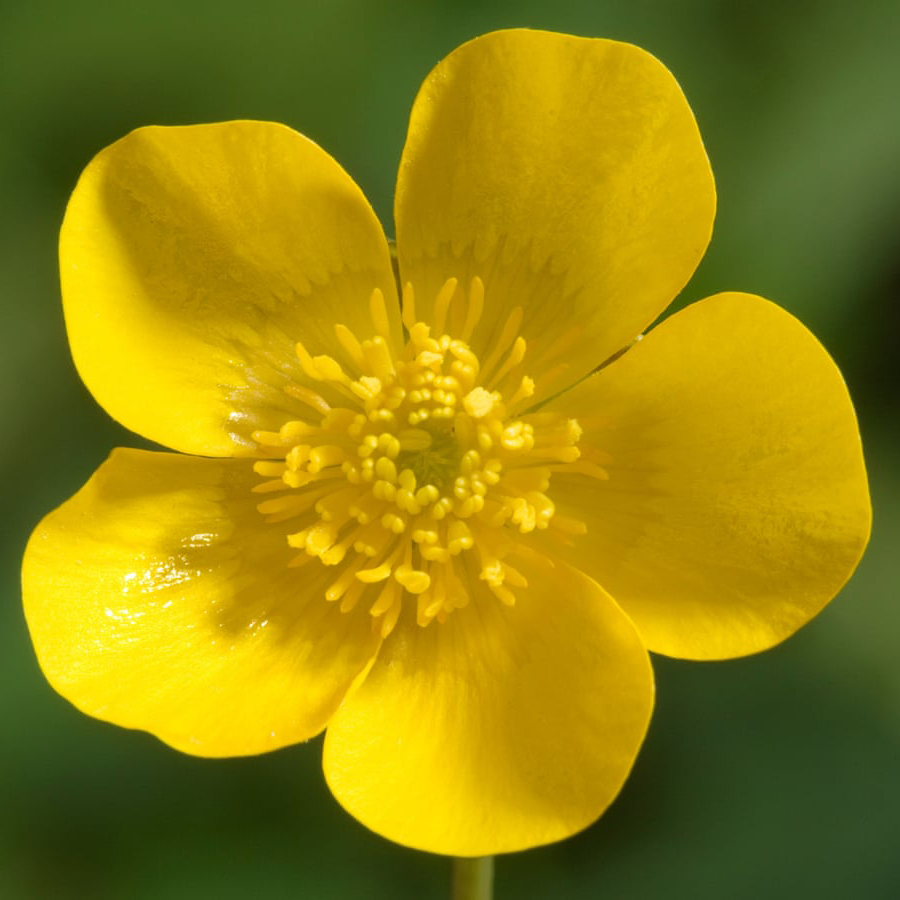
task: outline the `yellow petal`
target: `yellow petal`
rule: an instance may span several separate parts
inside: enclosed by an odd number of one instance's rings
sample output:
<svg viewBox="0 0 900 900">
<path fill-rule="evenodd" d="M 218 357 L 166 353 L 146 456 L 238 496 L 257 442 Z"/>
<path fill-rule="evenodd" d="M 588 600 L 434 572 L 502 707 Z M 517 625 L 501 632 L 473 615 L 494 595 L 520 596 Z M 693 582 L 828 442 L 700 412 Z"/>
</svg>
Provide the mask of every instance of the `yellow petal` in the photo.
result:
<svg viewBox="0 0 900 900">
<path fill-rule="evenodd" d="M 56 689 L 84 712 L 123 726 L 147 730 L 181 751 L 211 757 L 258 753 L 304 740 L 322 730 L 349 686 L 377 650 L 366 612 L 346 615 L 324 600 L 323 567 L 294 570 L 286 565 L 294 554 L 278 526 L 264 525 L 249 489 L 257 479 L 245 461 L 220 461 L 118 449 L 78 494 L 40 523 L 28 544 L 23 569 L 23 589 L 26 617 L 42 670 Z"/>
<path fill-rule="evenodd" d="M 472 344 L 478 353 L 486 351 L 517 304 L 523 307 L 521 333 L 528 342 L 528 364 L 537 382 L 536 401 L 571 384 L 634 339 L 668 304 L 688 280 L 708 244 L 714 215 L 715 196 L 713 179 L 692 112 L 672 75 L 651 55 L 626 43 L 515 29 L 488 34 L 458 48 L 429 74 L 414 104 L 398 178 L 395 212 L 401 277 L 412 281 L 420 317 L 427 321 L 436 293 L 447 277 L 457 276 L 465 287 L 475 274 L 485 282 L 484 316 Z M 454 311 L 460 321 L 466 306 L 458 303 Z"/>
<path fill-rule="evenodd" d="M 329 786 L 342 805 L 369 828 L 394 841 L 431 852 L 467 856 L 518 850 L 565 838 L 592 823 L 616 796 L 632 765 L 644 735 L 652 707 L 653 686 L 648 657 L 628 619 L 595 584 L 561 562 L 558 566 L 516 560 L 530 587 L 516 592 L 515 607 L 506 607 L 482 587 L 482 595 L 441 623 L 422 628 L 403 618 L 361 685 L 350 694 L 326 731 L 324 766 Z"/>
<path fill-rule="evenodd" d="M 101 152 L 86 168 L 70 200 L 60 238 L 61 277 L 66 323 L 75 363 L 86 385 L 108 412 L 131 429 L 174 449 L 220 457 L 251 452 L 243 443 L 254 429 L 277 430 L 291 408 L 280 390 L 287 374 L 302 378 L 294 347 L 301 339 L 322 353 L 337 351 L 334 324 L 341 321 L 362 338 L 374 333 L 367 304 L 374 287 L 383 290 L 393 327 L 399 337 L 399 312 L 387 245 L 380 224 L 358 187 L 330 156 L 306 138 L 281 125 L 258 122 L 232 122 L 213 125 L 139 129 Z"/>
<path fill-rule="evenodd" d="M 576 417 L 584 430 L 579 448 L 600 448 L 609 477 L 606 481 L 561 473 L 553 478 L 552 495 L 559 511 L 587 523 L 588 531 L 569 556 L 609 591 L 634 621 L 650 649 L 673 656 L 701 659 L 725 658 L 760 651 L 784 639 L 809 620 L 836 594 L 855 568 L 868 539 L 871 509 L 855 413 L 840 373 L 821 345 L 794 317 L 760 297 L 724 293 L 692 305 L 661 324 L 621 358 L 557 400 L 551 407 Z"/>
</svg>

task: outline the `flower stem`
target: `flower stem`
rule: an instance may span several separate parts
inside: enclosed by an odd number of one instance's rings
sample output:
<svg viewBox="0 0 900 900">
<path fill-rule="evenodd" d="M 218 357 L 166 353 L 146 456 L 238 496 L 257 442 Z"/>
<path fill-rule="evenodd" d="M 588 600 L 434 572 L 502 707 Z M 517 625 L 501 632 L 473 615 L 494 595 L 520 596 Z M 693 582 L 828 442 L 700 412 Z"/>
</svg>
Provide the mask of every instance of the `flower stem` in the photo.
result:
<svg viewBox="0 0 900 900">
<path fill-rule="evenodd" d="M 456 858 L 453 862 L 452 893 L 452 900 L 491 900 L 493 893 L 493 880 L 494 860 L 492 856 L 473 858 Z"/>
</svg>

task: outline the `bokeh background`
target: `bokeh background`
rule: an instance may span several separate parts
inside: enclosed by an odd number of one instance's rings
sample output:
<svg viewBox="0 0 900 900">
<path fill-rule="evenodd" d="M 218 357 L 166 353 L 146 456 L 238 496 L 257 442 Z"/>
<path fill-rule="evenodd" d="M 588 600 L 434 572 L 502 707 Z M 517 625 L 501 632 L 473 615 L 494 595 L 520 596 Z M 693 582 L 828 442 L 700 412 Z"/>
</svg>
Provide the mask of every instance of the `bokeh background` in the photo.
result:
<svg viewBox="0 0 900 900">
<path fill-rule="evenodd" d="M 413 94 L 431 65 L 463 40 L 498 27 L 522 25 L 637 42 L 663 59 L 679 78 L 696 112 L 717 177 L 720 207 L 712 248 L 679 303 L 727 288 L 757 292 L 776 300 L 807 323 L 836 357 L 857 402 L 876 510 L 873 540 L 854 580 L 831 606 L 797 637 L 772 652 L 740 661 L 706 665 L 657 660 L 658 708 L 633 776 L 611 811 L 594 827 L 568 842 L 498 860 L 497 898 L 900 898 L 900 613 L 896 562 L 900 545 L 898 355 L 900 249 L 900 5 L 894 0 L 684 0 L 367 2 L 363 0 L 84 2 L 4 0 L 0 7 L 0 383 L 2 474 L 0 587 L 0 896 L 7 898 L 438 898 L 447 895 L 448 861 L 393 846 L 345 816 L 323 786 L 319 741 L 258 758 L 208 762 L 177 754 L 149 736 L 84 718 L 50 690 L 36 666 L 21 613 L 17 567 L 29 532 L 43 514 L 76 491 L 114 445 L 140 445 L 96 406 L 75 375 L 66 344 L 58 295 L 55 240 L 69 191 L 92 154 L 138 125 L 204 122 L 243 117 L 282 120 L 328 149 L 362 185 L 390 233 L 393 182 Z"/>
</svg>

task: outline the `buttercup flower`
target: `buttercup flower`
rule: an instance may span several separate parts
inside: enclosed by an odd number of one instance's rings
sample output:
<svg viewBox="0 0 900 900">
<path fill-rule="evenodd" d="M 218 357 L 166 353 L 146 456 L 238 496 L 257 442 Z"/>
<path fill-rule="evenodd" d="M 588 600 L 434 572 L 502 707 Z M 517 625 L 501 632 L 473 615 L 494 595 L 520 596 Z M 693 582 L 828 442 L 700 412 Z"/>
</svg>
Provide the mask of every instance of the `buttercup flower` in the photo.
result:
<svg viewBox="0 0 900 900">
<path fill-rule="evenodd" d="M 675 80 L 657 60 L 629 44 L 528 31 L 490 33 L 457 49 L 428 76 L 415 102 L 399 171 L 395 207 L 397 278 L 383 230 L 358 187 L 325 151 L 287 127 L 259 122 L 139 129 L 100 153 L 85 170 L 69 203 L 60 240 L 62 290 L 69 340 L 79 373 L 102 406 L 123 425 L 179 453 L 117 449 L 81 491 L 37 526 L 24 559 L 25 610 L 40 664 L 53 685 L 87 714 L 149 732 L 182 751 L 210 757 L 263 752 L 308 739 L 325 729 L 324 768 L 332 792 L 350 813 L 381 835 L 416 848 L 457 855 L 491 854 L 559 840 L 594 822 L 619 791 L 645 735 L 654 695 L 648 650 L 690 659 L 722 659 L 770 648 L 814 616 L 850 576 L 867 541 L 870 512 L 858 430 L 843 378 L 804 326 L 769 301 L 746 294 L 718 294 L 676 313 L 636 340 L 688 281 L 710 238 L 715 201 L 712 175 L 692 113 Z"/>
</svg>

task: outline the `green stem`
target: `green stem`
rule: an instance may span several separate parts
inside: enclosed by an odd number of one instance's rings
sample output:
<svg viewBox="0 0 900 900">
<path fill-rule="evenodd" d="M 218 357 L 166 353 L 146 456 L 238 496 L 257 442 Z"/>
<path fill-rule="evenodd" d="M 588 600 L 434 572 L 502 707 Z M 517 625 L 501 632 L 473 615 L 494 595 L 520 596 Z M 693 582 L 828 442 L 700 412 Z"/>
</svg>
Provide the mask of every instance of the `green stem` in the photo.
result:
<svg viewBox="0 0 900 900">
<path fill-rule="evenodd" d="M 494 860 L 492 856 L 476 858 L 456 858 L 453 862 L 452 893 L 452 900 L 491 900 L 493 893 L 493 880 Z"/>
</svg>

